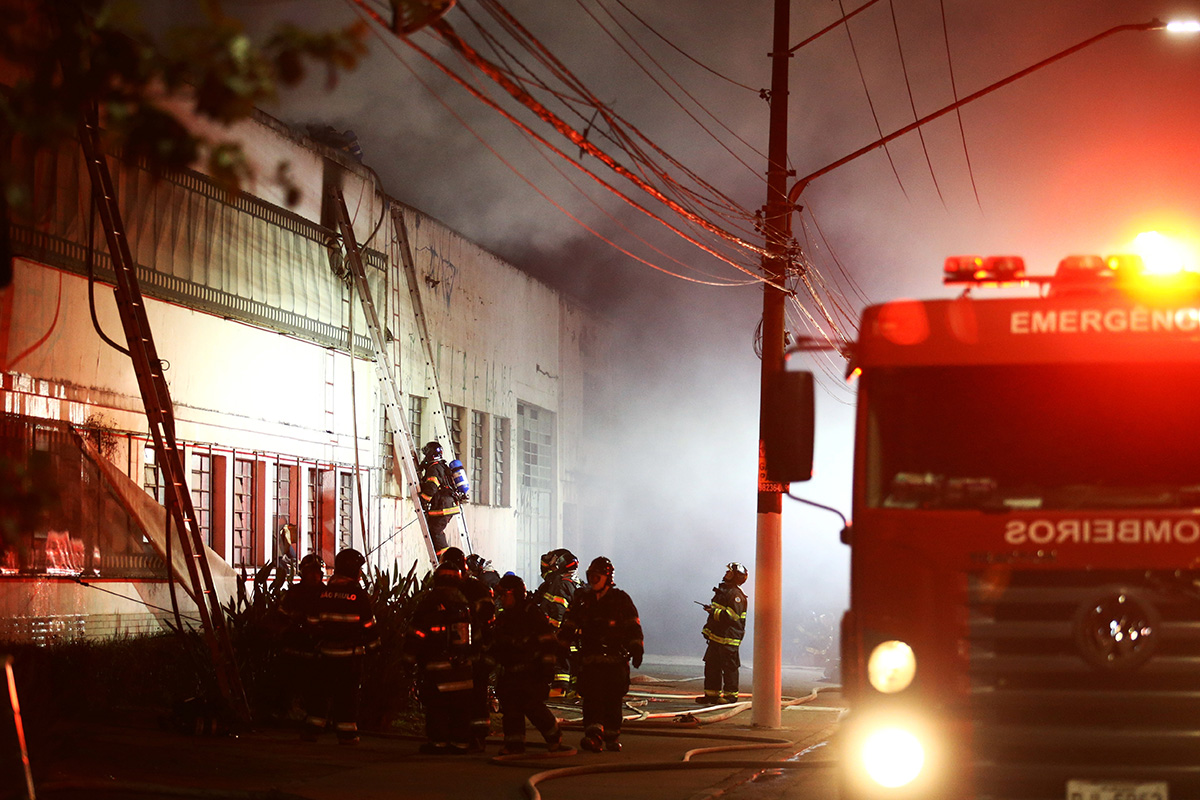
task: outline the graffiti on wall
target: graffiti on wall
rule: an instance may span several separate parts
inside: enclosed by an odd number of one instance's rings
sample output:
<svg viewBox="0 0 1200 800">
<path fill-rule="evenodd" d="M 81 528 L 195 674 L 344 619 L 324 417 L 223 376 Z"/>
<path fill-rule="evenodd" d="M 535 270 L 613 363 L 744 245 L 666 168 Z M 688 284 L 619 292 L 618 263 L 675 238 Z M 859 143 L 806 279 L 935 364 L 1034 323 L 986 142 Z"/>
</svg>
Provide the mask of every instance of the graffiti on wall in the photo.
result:
<svg viewBox="0 0 1200 800">
<path fill-rule="evenodd" d="M 428 265 L 422 277 L 423 281 L 432 295 L 441 299 L 448 308 L 456 285 L 459 270 L 457 266 L 449 259 L 441 255 L 433 246 L 417 248 L 418 250 L 429 254 Z"/>
</svg>

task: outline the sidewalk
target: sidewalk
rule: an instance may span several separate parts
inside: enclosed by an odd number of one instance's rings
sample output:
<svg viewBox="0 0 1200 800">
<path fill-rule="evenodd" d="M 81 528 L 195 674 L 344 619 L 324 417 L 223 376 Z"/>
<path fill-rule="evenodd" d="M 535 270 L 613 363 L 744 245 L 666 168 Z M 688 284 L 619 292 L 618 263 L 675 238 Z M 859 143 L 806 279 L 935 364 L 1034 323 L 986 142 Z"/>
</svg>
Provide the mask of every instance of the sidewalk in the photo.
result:
<svg viewBox="0 0 1200 800">
<path fill-rule="evenodd" d="M 574 800 L 611 800 L 615 797 L 663 800 L 700 800 L 737 787 L 763 769 L 763 762 L 779 762 L 826 740 L 836 724 L 841 696 L 813 670 L 785 670 L 784 694 L 809 699 L 783 711 L 780 729 L 752 728 L 748 701 L 707 709 L 693 702 L 700 689 L 696 664 L 664 658 L 636 670 L 628 701 L 630 719 L 623 726 L 623 752 L 546 754 L 535 731 L 529 731 L 529 752 L 523 756 L 497 757 L 500 736 L 493 734 L 483 755 L 421 756 L 417 737 L 365 734 L 357 747 L 338 746 L 331 733 L 316 743 L 302 743 L 296 730 L 278 728 L 258 730 L 236 738 L 191 736 L 163 732 L 150 723 L 115 726 L 86 725 L 63 732 L 58 756 L 51 764 L 34 764 L 38 797 L 58 799 L 148 797 L 262 798 L 281 800 L 370 800 L 374 798 L 478 798 L 483 792 L 494 798 L 521 798 L 544 792 L 549 798 L 569 796 Z M 580 739 L 578 706 L 555 706 L 554 711 L 566 721 L 564 743 L 575 749 Z"/>
</svg>

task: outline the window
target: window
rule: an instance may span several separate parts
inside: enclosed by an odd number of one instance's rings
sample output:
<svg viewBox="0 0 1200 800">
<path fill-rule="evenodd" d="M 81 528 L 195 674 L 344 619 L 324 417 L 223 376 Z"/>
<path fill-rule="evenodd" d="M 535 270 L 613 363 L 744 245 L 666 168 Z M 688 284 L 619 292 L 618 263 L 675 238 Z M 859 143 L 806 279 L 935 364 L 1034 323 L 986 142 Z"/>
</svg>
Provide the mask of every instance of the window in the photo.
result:
<svg viewBox="0 0 1200 800">
<path fill-rule="evenodd" d="M 283 526 L 292 522 L 294 503 L 294 472 L 296 467 L 276 462 L 275 468 L 275 480 L 274 484 L 275 510 L 273 522 L 273 530 L 277 533 Z"/>
<path fill-rule="evenodd" d="M 147 493 L 159 503 L 165 505 L 166 501 L 164 480 L 161 468 L 157 465 L 156 456 L 156 451 L 152 444 L 147 443 L 143 450 L 143 486 Z"/>
<path fill-rule="evenodd" d="M 414 395 L 409 395 L 409 424 L 414 446 L 419 450 L 423 443 L 422 432 L 422 428 L 424 412 L 425 398 Z"/>
<path fill-rule="evenodd" d="M 511 424 L 509 418 L 493 417 L 492 434 L 492 464 L 491 501 L 493 505 L 506 506 L 510 504 L 509 472 L 508 455 Z"/>
<path fill-rule="evenodd" d="M 337 522 L 339 550 L 352 547 L 353 543 L 353 501 L 352 503 L 354 477 L 352 473 L 346 472 L 338 472 L 338 518 Z"/>
<path fill-rule="evenodd" d="M 320 553 L 319 542 L 320 522 L 319 509 L 320 493 L 321 489 L 319 471 L 315 467 L 307 469 L 307 494 L 306 511 L 307 523 L 304 540 L 305 544 L 304 555 L 311 552 Z"/>
<path fill-rule="evenodd" d="M 393 493 L 391 489 L 396 483 L 393 476 L 395 464 L 394 434 L 388 421 L 386 405 L 381 405 L 380 424 L 380 433 L 377 440 L 381 443 L 380 457 L 381 475 L 380 490 L 386 494 Z"/>
<path fill-rule="evenodd" d="M 193 452 L 191 474 L 192 480 L 191 491 L 197 526 L 204 541 L 209 547 L 213 546 L 212 528 L 213 488 L 212 457 L 210 453 L 204 452 Z"/>
<path fill-rule="evenodd" d="M 232 565 L 237 566 L 255 566 L 255 511 L 254 474 L 255 462 L 248 459 L 235 459 L 233 481 L 233 556 Z"/>
<path fill-rule="evenodd" d="M 451 404 L 445 404 L 445 414 L 451 448 L 455 458 L 461 459 L 463 455 L 462 438 L 463 407 Z"/>
<path fill-rule="evenodd" d="M 485 480 L 485 468 L 487 460 L 487 415 L 478 411 L 472 411 L 472 421 L 470 435 L 469 466 L 471 489 L 476 504 L 488 505 L 490 501 Z"/>
</svg>

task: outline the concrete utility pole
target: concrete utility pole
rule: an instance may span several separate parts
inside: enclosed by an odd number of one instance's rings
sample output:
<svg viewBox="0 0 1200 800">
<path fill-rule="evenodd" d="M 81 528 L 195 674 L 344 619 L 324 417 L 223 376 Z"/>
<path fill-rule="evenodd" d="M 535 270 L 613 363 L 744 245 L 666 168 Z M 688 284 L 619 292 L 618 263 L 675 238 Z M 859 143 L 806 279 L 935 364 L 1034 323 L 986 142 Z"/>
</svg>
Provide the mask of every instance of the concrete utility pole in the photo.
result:
<svg viewBox="0 0 1200 800">
<path fill-rule="evenodd" d="M 790 208 L 787 196 L 787 133 L 790 0 L 775 0 L 769 122 L 767 197 L 763 218 L 766 254 L 761 262 L 766 281 L 763 286 L 762 348 L 760 394 L 760 421 L 757 493 L 756 566 L 755 572 L 752 725 L 779 728 L 781 720 L 781 633 L 782 626 L 781 555 L 781 525 L 782 495 L 788 487 L 767 480 L 764 444 L 767 435 L 769 390 L 784 367 L 785 335 L 784 313 L 786 293 L 782 290 L 787 263 L 787 225 Z"/>
</svg>

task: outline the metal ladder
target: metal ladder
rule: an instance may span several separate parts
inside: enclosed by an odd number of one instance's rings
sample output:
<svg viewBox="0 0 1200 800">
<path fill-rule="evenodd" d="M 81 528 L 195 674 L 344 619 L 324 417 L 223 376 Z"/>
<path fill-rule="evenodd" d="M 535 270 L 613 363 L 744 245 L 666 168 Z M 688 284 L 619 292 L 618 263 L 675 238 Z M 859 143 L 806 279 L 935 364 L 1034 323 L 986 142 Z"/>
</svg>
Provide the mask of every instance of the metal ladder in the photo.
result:
<svg viewBox="0 0 1200 800">
<path fill-rule="evenodd" d="M 210 650 L 220 690 L 235 718 L 244 725 L 250 725 L 251 715 L 220 601 L 216 594 L 191 496 L 186 485 L 183 454 L 176 441 L 173 404 L 153 340 L 137 275 L 137 267 L 132 258 L 119 209 L 115 187 L 101 143 L 97 112 L 94 107 L 84 112 L 79 128 L 80 140 L 92 187 L 93 197 L 103 225 L 114 274 L 116 302 L 155 448 L 156 461 L 163 470 L 168 513 L 179 538 L 188 571 L 188 577 L 200 616 L 203 633 Z"/>
<path fill-rule="evenodd" d="M 461 456 L 454 451 L 444 404 L 440 392 L 435 359 L 420 291 L 418 279 L 403 209 L 394 203 L 390 208 L 394 226 L 399 242 L 399 247 L 418 333 L 425 355 L 426 395 L 432 402 L 437 437 L 452 460 Z M 459 514 L 459 522 L 468 553 L 473 552 L 464 514 Z"/>
<path fill-rule="evenodd" d="M 438 558 L 428 526 L 425 514 L 420 504 L 420 472 L 413 456 L 416 449 L 386 347 L 386 341 L 377 313 L 343 194 L 340 189 L 331 189 L 333 204 L 346 255 L 346 260 L 370 330 L 374 359 L 387 421 L 393 433 L 394 464 L 402 465 L 402 474 L 396 476 L 408 485 L 431 562 L 436 565 Z"/>
</svg>

